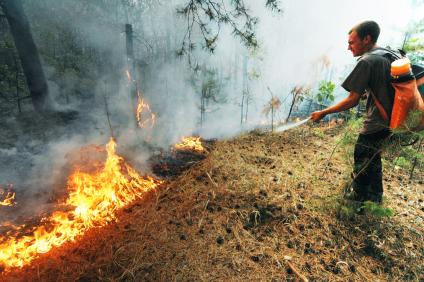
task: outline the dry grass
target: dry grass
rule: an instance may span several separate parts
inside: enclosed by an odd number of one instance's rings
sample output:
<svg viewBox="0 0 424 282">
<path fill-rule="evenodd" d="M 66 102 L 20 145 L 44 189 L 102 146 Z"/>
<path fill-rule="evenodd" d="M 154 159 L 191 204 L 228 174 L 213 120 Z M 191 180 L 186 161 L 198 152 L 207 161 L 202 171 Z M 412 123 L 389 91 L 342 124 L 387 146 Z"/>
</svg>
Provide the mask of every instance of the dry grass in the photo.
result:
<svg viewBox="0 0 424 282">
<path fill-rule="evenodd" d="M 423 265 L 424 257 L 423 228 L 417 217 L 424 218 L 423 210 L 418 205 L 423 198 L 422 171 L 418 172 L 417 179 L 410 183 L 399 177 L 408 173 L 400 171 L 386 171 L 387 205 L 397 212 L 392 218 L 378 218 L 366 215 L 344 215 L 339 213 L 337 200 L 348 173 L 345 163 L 337 153 L 325 169 L 338 133 L 338 128 L 314 128 L 304 127 L 279 134 L 247 134 L 231 140 L 216 142 L 205 159 L 159 189 L 146 195 L 143 199 L 119 213 L 119 221 L 104 228 L 92 230 L 77 242 L 73 242 L 40 258 L 29 267 L 0 276 L 1 280 L 12 281 L 209 281 L 299 281 L 300 277 L 293 270 L 313 281 L 420 281 L 424 278 Z M 404 204 L 404 198 L 398 198 L 398 194 L 406 195 L 409 201 L 417 201 L 415 206 Z"/>
</svg>

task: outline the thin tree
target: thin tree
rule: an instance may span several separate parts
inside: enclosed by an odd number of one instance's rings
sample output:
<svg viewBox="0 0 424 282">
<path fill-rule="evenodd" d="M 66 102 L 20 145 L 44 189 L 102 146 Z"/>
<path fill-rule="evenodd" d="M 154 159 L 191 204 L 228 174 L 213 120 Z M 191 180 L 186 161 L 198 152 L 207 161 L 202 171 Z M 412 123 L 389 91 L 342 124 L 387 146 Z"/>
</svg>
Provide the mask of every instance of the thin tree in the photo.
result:
<svg viewBox="0 0 424 282">
<path fill-rule="evenodd" d="M 274 119 L 276 110 L 278 110 L 281 106 L 281 102 L 279 98 L 274 96 L 274 95 L 269 87 L 267 87 L 267 88 L 270 93 L 271 97 L 270 101 L 266 104 L 263 110 L 263 114 L 267 116 L 271 114 L 271 130 L 273 133 L 274 127 Z"/>
<path fill-rule="evenodd" d="M 294 108 L 298 103 L 303 101 L 303 96 L 308 94 L 310 92 L 310 88 L 306 86 L 300 86 L 302 85 L 298 86 L 295 86 L 290 92 L 290 93 L 292 96 L 292 100 L 287 118 L 286 117 L 286 122 L 288 122 Z"/>
<path fill-rule="evenodd" d="M 249 57 L 245 56 L 243 58 L 243 78 L 242 91 L 242 95 L 240 117 L 241 117 L 240 124 L 242 125 L 244 120 L 245 104 L 246 103 L 247 104 L 248 87 L 247 76 L 247 66 L 248 58 Z"/>
</svg>

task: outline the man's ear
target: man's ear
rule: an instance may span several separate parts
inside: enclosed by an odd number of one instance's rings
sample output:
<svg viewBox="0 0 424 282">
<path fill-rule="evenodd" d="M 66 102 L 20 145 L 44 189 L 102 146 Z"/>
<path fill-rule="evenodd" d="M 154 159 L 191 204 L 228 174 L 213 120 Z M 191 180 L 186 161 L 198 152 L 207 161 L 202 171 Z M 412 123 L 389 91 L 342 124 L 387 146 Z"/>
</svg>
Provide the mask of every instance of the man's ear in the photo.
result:
<svg viewBox="0 0 424 282">
<path fill-rule="evenodd" d="M 364 40 L 364 43 L 368 44 L 372 43 L 372 39 L 370 35 L 367 35 L 365 36 L 363 42 Z"/>
</svg>

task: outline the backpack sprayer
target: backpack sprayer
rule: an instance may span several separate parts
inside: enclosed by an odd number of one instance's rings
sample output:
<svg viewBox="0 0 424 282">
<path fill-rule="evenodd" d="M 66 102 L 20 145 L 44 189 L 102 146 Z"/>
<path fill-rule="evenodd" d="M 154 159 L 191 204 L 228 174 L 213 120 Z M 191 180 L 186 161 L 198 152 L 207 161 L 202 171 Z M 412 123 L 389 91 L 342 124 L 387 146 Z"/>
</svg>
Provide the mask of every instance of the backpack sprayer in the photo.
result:
<svg viewBox="0 0 424 282">
<path fill-rule="evenodd" d="M 400 53 L 400 56 L 392 50 L 382 48 L 373 53 L 387 57 L 391 62 L 391 71 L 392 85 L 395 91 L 394 103 L 392 108 L 390 120 L 389 120 L 389 116 L 381 104 L 372 92 L 371 93 L 373 99 L 380 113 L 384 120 L 389 121 L 390 127 L 390 129 L 394 130 L 418 132 L 424 129 L 424 103 L 422 95 L 424 95 L 424 67 L 417 65 L 412 65 L 408 58 L 404 57 L 404 53 Z M 423 93 L 419 93 L 421 89 Z"/>
<path fill-rule="evenodd" d="M 405 129 L 415 131 L 420 131 L 424 129 L 424 101 L 417 87 L 424 85 L 424 69 L 421 69 L 421 72 L 414 74 L 412 70 L 410 61 L 407 58 L 403 58 L 392 62 L 391 67 L 392 85 L 395 90 L 395 96 L 390 123 L 390 129 Z M 416 65 L 416 73 L 420 67 Z"/>
</svg>

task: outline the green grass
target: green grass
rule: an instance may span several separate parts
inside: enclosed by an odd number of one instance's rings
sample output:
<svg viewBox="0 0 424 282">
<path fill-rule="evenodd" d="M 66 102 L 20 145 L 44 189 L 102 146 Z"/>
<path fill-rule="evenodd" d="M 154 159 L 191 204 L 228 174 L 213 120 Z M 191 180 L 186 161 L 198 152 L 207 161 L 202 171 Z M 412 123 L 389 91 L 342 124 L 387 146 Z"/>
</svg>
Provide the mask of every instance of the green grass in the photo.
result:
<svg viewBox="0 0 424 282">
<path fill-rule="evenodd" d="M 363 205 L 363 206 L 365 213 L 376 217 L 391 217 L 394 215 L 394 211 L 392 209 L 388 208 L 385 207 L 379 204 L 373 203 L 375 202 L 366 201 Z"/>
</svg>

